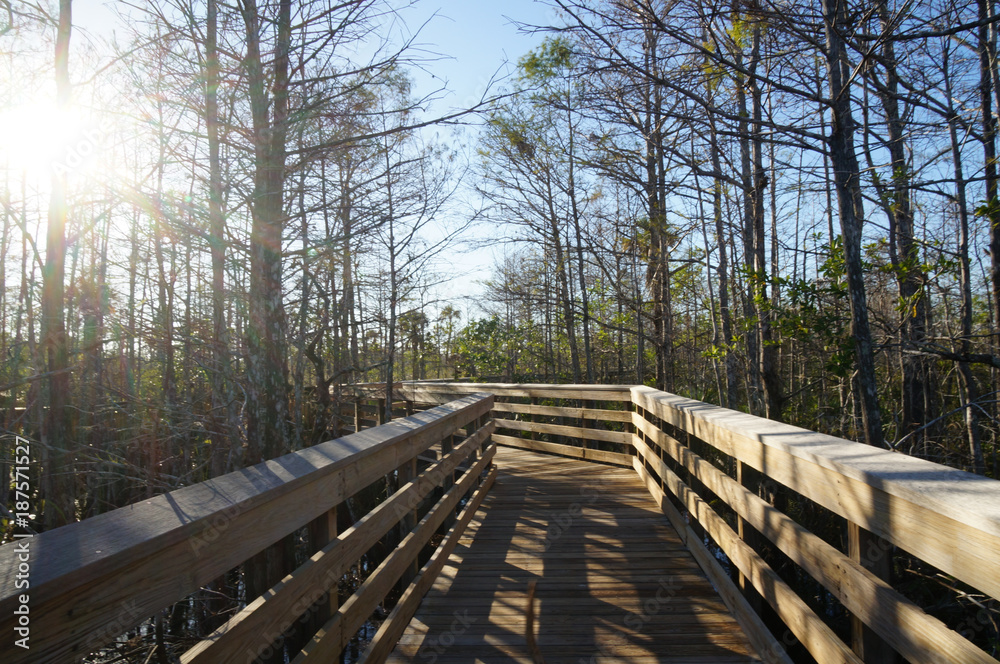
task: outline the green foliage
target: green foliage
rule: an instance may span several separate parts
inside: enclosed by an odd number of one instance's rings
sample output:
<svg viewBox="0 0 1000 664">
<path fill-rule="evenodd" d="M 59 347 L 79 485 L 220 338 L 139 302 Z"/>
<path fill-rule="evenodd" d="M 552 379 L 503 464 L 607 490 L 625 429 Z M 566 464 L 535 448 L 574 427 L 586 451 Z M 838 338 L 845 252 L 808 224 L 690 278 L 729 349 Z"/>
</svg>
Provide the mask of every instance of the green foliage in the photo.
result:
<svg viewBox="0 0 1000 664">
<path fill-rule="evenodd" d="M 994 220 L 1000 218 L 1000 200 L 995 198 L 989 201 L 983 200 L 975 210 L 975 216 L 981 218 L 985 218 L 990 220 Z"/>
<path fill-rule="evenodd" d="M 551 37 L 545 39 L 539 48 L 521 57 L 518 62 L 518 66 L 522 73 L 521 80 L 525 82 L 537 84 L 544 84 L 572 69 L 574 65 L 574 55 L 572 47 L 569 41 L 562 37 Z"/>
<path fill-rule="evenodd" d="M 853 368 L 855 348 L 845 313 L 849 302 L 842 240 L 838 236 L 828 248 L 827 258 L 820 267 L 820 279 L 814 280 L 779 278 L 775 284 L 781 287 L 786 303 L 772 312 L 776 328 L 781 337 L 811 345 L 818 345 L 823 352 L 823 370 L 839 378 L 848 378 Z"/>
<path fill-rule="evenodd" d="M 516 335 L 504 325 L 497 315 L 487 319 L 477 319 L 466 325 L 455 337 L 455 353 L 459 375 L 472 377 L 501 375 L 505 372 L 508 353 L 516 339 Z"/>
<path fill-rule="evenodd" d="M 743 49 L 750 48 L 753 32 L 754 23 L 746 18 L 743 14 L 738 13 L 734 13 L 732 17 L 732 22 L 727 32 L 729 36 L 737 47 Z"/>
</svg>

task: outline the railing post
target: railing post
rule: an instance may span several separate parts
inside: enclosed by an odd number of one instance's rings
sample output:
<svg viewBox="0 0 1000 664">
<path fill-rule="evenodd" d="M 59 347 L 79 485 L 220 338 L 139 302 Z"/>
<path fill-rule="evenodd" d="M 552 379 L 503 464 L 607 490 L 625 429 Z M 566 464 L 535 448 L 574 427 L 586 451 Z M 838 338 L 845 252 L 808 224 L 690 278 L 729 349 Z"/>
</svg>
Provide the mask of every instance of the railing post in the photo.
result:
<svg viewBox="0 0 1000 664">
<path fill-rule="evenodd" d="M 444 460 L 451 454 L 454 448 L 454 435 L 449 435 L 444 437 L 441 442 L 441 459 Z M 455 473 L 452 471 L 446 475 L 442 483 L 441 488 L 442 495 L 452 488 L 455 483 Z M 454 522 L 454 512 L 444 521 L 441 527 L 441 532 L 446 533 L 451 527 Z"/>
<path fill-rule="evenodd" d="M 415 527 L 417 523 L 417 505 L 415 504 L 403 514 L 398 525 L 398 540 L 402 541 Z M 413 458 L 399 467 L 397 471 L 397 488 L 401 488 L 417 476 L 417 459 Z M 415 558 L 401 575 L 398 585 L 401 593 L 406 589 L 419 570 L 418 560 Z"/>
<path fill-rule="evenodd" d="M 360 396 L 356 396 L 354 402 L 354 424 L 355 432 L 361 431 L 362 425 L 362 399 Z"/>
<path fill-rule="evenodd" d="M 704 492 L 702 484 L 691 470 L 685 469 L 682 476 L 690 491 L 700 497 L 704 497 Z M 692 442 L 698 439 L 686 429 L 675 429 L 676 438 L 682 441 L 686 449 L 692 453 L 696 453 Z M 705 538 L 705 529 L 695 514 L 691 514 L 690 527 L 700 540 Z M 660 453 L 661 457 L 665 454 L 662 450 Z M 665 485 L 663 490 L 669 490 Z"/>
<path fill-rule="evenodd" d="M 338 507 L 335 506 L 309 523 L 308 528 L 311 554 L 321 550 L 336 538 L 338 534 Z M 339 579 L 334 581 L 325 598 L 321 598 L 313 606 L 309 634 L 315 633 L 335 614 L 339 607 Z"/>
<path fill-rule="evenodd" d="M 485 423 L 487 415 L 481 415 L 470 422 L 466 428 L 469 436 L 475 435 Z M 485 445 L 481 444 L 473 450 L 465 463 L 471 468 L 481 457 Z M 481 484 L 481 478 L 477 478 L 470 487 L 465 496 L 467 501 L 472 496 Z"/>
<path fill-rule="evenodd" d="M 530 402 L 533 407 L 537 407 L 538 403 L 538 397 L 531 397 Z M 534 425 L 538 420 L 538 416 L 533 413 L 529 416 L 531 421 Z M 528 432 L 530 440 L 536 440 L 536 434 L 533 430 Z"/>
<path fill-rule="evenodd" d="M 736 459 L 736 479 L 739 484 L 745 487 L 753 493 L 757 495 L 761 476 L 760 472 L 748 466 L 741 459 Z M 763 604 L 762 598 L 749 580 L 742 572 L 738 572 L 737 582 L 745 598 L 755 613 L 761 615 Z M 760 534 L 741 517 L 737 517 L 737 536 L 756 552 L 760 553 Z"/>
<path fill-rule="evenodd" d="M 848 554 L 851 559 L 857 562 L 884 581 L 890 582 L 892 566 L 892 547 L 890 543 L 852 521 L 848 521 Z M 867 664 L 892 664 L 897 661 L 895 650 L 890 646 L 856 616 L 851 615 L 851 646 L 855 653 Z"/>
</svg>

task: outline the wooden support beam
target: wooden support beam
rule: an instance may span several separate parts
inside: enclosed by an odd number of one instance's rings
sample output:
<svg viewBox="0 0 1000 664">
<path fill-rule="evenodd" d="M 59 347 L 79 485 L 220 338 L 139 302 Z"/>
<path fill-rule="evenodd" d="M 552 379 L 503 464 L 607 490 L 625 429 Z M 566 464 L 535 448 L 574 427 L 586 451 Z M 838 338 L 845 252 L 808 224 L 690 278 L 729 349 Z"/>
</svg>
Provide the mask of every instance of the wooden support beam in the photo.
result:
<svg viewBox="0 0 1000 664">
<path fill-rule="evenodd" d="M 610 442 L 628 445 L 631 437 L 627 432 L 623 432 L 592 429 L 566 425 L 549 424 L 507 419 L 496 419 L 497 428 L 502 429 L 558 435 L 576 438 L 584 441 L 588 440 Z"/>
<path fill-rule="evenodd" d="M 915 664 L 942 662 L 987 664 L 994 659 L 937 619 L 929 615 L 864 566 L 815 535 L 738 482 L 638 415 L 635 423 L 653 444 L 663 449 L 732 509 L 758 533 L 772 542 L 796 564 L 822 584 L 849 610 L 893 648 Z"/>
<path fill-rule="evenodd" d="M 468 525 L 481 505 L 483 499 L 495 481 L 497 473 L 497 466 L 492 466 L 485 480 L 473 493 L 440 547 L 436 550 L 417 576 L 403 594 L 392 611 L 380 627 L 359 660 L 357 664 L 380 664 L 385 661 L 414 614 L 422 599 L 438 576 Z"/>
<path fill-rule="evenodd" d="M 379 477 L 422 452 L 462 424 L 491 411 L 492 398 L 471 396 L 378 429 L 356 433 L 58 529 L 32 537 L 31 652 L 18 649 L 4 653 L 5 663 L 62 661 L 81 658 L 168 606 L 188 596 L 289 533 L 303 527 Z M 21 589 L 17 587 L 18 551 L 16 542 L 0 547 L 0 629 L 13 635 Z"/>
<path fill-rule="evenodd" d="M 301 664 L 311 662 L 329 662 L 338 657 L 353 635 L 369 617 L 383 597 L 431 537 L 452 513 L 466 491 L 491 461 L 496 449 L 495 445 L 488 449 L 486 455 L 459 480 L 421 521 L 414 531 L 410 533 L 368 577 L 358 590 L 346 601 L 336 616 L 321 629 L 294 660 L 292 664 Z"/>
<path fill-rule="evenodd" d="M 561 455 L 575 458 L 601 462 L 627 467 L 631 467 L 631 455 L 601 450 L 583 448 L 541 441 L 534 441 L 518 437 L 494 434 L 492 438 L 502 445 L 516 448 Z"/>
</svg>

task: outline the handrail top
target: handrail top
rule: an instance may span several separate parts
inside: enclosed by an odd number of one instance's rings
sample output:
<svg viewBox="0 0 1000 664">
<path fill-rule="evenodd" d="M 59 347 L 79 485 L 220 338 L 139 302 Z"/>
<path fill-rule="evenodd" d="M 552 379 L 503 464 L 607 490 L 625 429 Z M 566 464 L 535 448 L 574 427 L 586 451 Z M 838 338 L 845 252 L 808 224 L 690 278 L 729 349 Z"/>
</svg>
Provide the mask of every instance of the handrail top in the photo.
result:
<svg viewBox="0 0 1000 664">
<path fill-rule="evenodd" d="M 597 400 L 629 400 L 631 385 L 548 384 L 526 383 L 480 383 L 417 381 L 404 381 L 396 385 L 400 387 L 422 388 L 430 392 L 438 391 L 442 393 L 465 393 L 482 390 L 501 396 L 518 396 L 525 397 L 536 396 L 550 398 L 577 398 Z M 587 394 L 593 396 L 567 396 L 572 393 Z"/>
<path fill-rule="evenodd" d="M 448 387 L 441 392 L 463 392 L 471 388 L 499 392 L 523 391 L 584 392 L 605 395 L 624 393 L 622 397 L 636 403 L 638 397 L 657 400 L 693 418 L 691 433 L 705 439 L 715 432 L 698 431 L 698 420 L 729 435 L 755 442 L 861 482 L 888 494 L 935 511 L 956 521 L 1000 537 L 1000 481 L 901 453 L 872 447 L 865 444 L 783 423 L 640 385 L 509 384 L 505 383 L 451 383 L 408 381 L 401 384 L 427 388 L 431 392 L 436 387 Z"/>
<path fill-rule="evenodd" d="M 632 387 L 633 396 L 659 402 L 687 416 L 691 433 L 702 439 L 712 438 L 725 453 L 726 444 L 718 435 L 720 431 L 729 436 L 754 442 L 859 481 L 886 493 L 933 510 L 954 520 L 1000 537 L 1000 481 L 904 454 L 821 433 L 642 386 Z"/>
<path fill-rule="evenodd" d="M 216 527 L 222 529 L 236 516 L 278 497 L 286 495 L 302 485 L 320 480 L 347 469 L 359 461 L 416 435 L 447 427 L 467 411 L 492 398 L 489 393 L 476 393 L 404 418 L 397 419 L 379 427 L 354 433 L 214 478 L 184 487 L 34 536 L 30 540 L 32 565 L 31 582 L 33 597 L 39 593 L 39 587 L 74 573 L 74 582 L 84 583 L 89 577 L 87 570 L 95 571 L 126 564 L 137 556 L 143 556 Z M 15 587 L 19 539 L 0 546 L 0 607 L 23 591 Z"/>
</svg>

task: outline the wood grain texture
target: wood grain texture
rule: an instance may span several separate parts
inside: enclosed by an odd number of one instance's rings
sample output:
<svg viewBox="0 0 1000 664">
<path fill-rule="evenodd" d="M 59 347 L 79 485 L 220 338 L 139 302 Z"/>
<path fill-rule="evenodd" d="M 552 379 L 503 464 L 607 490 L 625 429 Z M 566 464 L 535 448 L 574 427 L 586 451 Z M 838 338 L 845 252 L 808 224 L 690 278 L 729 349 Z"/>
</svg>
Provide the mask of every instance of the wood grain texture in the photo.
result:
<svg viewBox="0 0 1000 664">
<path fill-rule="evenodd" d="M 572 385 L 481 383 L 460 383 L 406 382 L 399 385 L 400 392 L 412 400 L 419 401 L 432 394 L 440 396 L 430 401 L 441 399 L 448 401 L 456 395 L 462 395 L 485 392 L 500 397 L 511 397 L 584 400 L 589 401 L 612 401 L 627 402 L 631 401 L 630 386 L 612 385 Z"/>
<path fill-rule="evenodd" d="M 612 464 L 627 467 L 631 466 L 631 456 L 623 453 L 584 448 L 548 442 L 531 440 L 514 436 L 510 436 L 499 434 L 494 434 L 493 438 L 500 444 L 505 446 L 571 457 L 575 458 Z"/>
<path fill-rule="evenodd" d="M 741 591 L 722 567 L 717 558 L 709 550 L 668 497 L 662 488 L 660 479 L 647 471 L 637 456 L 633 461 L 634 469 L 659 507 L 675 526 L 691 554 L 717 590 L 726 606 L 746 633 L 751 644 L 757 651 L 762 661 L 768 664 L 793 664 L 783 645 L 772 635 L 758 614 L 754 611 Z"/>
<path fill-rule="evenodd" d="M 553 417 L 562 417 L 576 419 L 588 419 L 609 422 L 631 422 L 632 413 L 628 410 L 616 410 L 550 406 L 545 406 L 534 404 L 504 403 L 498 402 L 494 404 L 493 413 L 510 413 L 534 415 Z"/>
<path fill-rule="evenodd" d="M 585 440 L 609 442 L 627 445 L 631 442 L 631 434 L 626 432 L 612 431 L 586 428 L 574 426 L 549 424 L 518 420 L 502 419 L 495 419 L 498 428 L 510 430 L 550 434 Z"/>
<path fill-rule="evenodd" d="M 495 454 L 496 446 L 492 445 L 486 452 L 441 498 L 415 528 L 385 559 L 367 578 L 330 621 L 305 645 L 300 653 L 292 660 L 293 664 L 316 663 L 324 664 L 339 656 L 352 637 L 370 616 L 410 563 L 445 521 L 452 515 L 459 502 L 491 462 Z"/>
<path fill-rule="evenodd" d="M 31 650 L 11 649 L 4 654 L 4 662 L 45 662 L 77 659 L 226 572 L 291 531 L 296 530 L 468 422 L 491 411 L 491 396 L 468 397 L 373 430 L 357 433 L 39 535 L 31 540 Z M 17 543 L 0 546 L 0 627 L 4 634 L 14 634 L 14 610 L 20 590 L 15 587 Z"/>
<path fill-rule="evenodd" d="M 409 623 L 418 607 L 421 600 L 432 585 L 477 511 L 486 495 L 493 485 L 497 475 L 497 467 L 493 466 L 485 480 L 476 490 L 441 544 L 402 595 L 396 605 L 382 624 L 359 660 L 357 664 L 380 664 L 385 661 Z"/>
<path fill-rule="evenodd" d="M 746 637 L 633 471 L 501 447 L 497 454 L 498 480 L 388 659 L 392 662 L 430 661 L 443 662 L 531 662 L 525 637 L 524 607 L 528 581 L 537 579 L 537 643 L 548 664 L 577 664 L 582 661 L 663 662 L 752 662 L 757 658 Z"/>
<path fill-rule="evenodd" d="M 816 660 L 825 664 L 864 664 L 855 654 L 759 555 L 736 535 L 735 531 L 699 496 L 691 489 L 636 435 L 637 465 L 641 456 L 650 465 L 669 490 L 680 500 L 691 516 L 725 553 L 728 558 L 747 578 L 768 602 L 782 620 Z M 687 543 L 699 538 L 688 536 Z"/>
<path fill-rule="evenodd" d="M 182 664 L 233 664 L 246 661 L 248 653 L 261 652 L 289 628 L 316 599 L 323 597 L 348 569 L 406 514 L 457 468 L 459 464 L 470 456 L 492 432 L 492 421 L 456 448 L 454 452 L 442 461 L 426 469 L 307 561 L 261 597 L 253 601 L 214 633 L 186 652 L 181 659 Z"/>
<path fill-rule="evenodd" d="M 635 413 L 635 426 L 653 443 L 665 451 L 758 531 L 778 546 L 788 557 L 825 586 L 846 607 L 911 662 L 929 664 L 940 662 L 989 664 L 995 660 L 939 620 L 927 614 L 923 610 L 859 564 L 781 512 Z"/>
<path fill-rule="evenodd" d="M 1000 597 L 1000 481 L 994 480 L 903 455 L 638 386 L 632 390 L 635 403 L 670 424 L 688 432 L 782 484 L 993 597 Z"/>
</svg>

